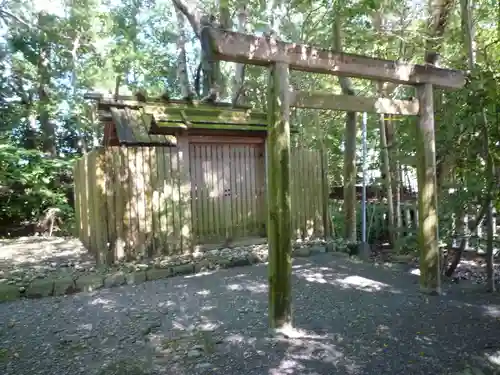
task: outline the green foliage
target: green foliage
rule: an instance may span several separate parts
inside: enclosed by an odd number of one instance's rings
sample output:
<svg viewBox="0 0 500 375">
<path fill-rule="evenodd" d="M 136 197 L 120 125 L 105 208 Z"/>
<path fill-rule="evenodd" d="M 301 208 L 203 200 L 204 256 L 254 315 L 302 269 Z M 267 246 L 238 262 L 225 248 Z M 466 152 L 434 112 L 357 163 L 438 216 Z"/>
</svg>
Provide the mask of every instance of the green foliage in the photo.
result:
<svg viewBox="0 0 500 375">
<path fill-rule="evenodd" d="M 0 223 L 13 223 L 38 220 L 48 207 L 59 207 L 67 217 L 72 214 L 67 194 L 71 179 L 70 158 L 91 148 L 102 139 L 103 128 L 85 115 L 86 106 L 82 93 L 92 90 L 114 92 L 117 85 L 121 94 L 129 94 L 139 87 L 154 96 L 167 89 L 172 97 L 181 96 L 177 73 L 177 22 L 172 3 L 146 0 L 99 1 L 95 0 L 61 1 L 61 8 L 42 11 L 31 2 L 6 0 L 1 3 L 15 18 L 0 12 L 0 172 Z M 453 91 L 435 91 L 436 113 L 437 161 L 444 171 L 454 171 L 440 181 L 439 213 L 441 238 L 446 241 L 452 234 L 452 214 L 480 204 L 489 188 L 485 162 L 484 129 L 488 130 L 488 152 L 498 169 L 500 162 L 498 110 L 500 104 L 500 36 L 497 28 L 499 9 L 496 1 L 477 0 L 474 4 L 474 20 L 479 25 L 476 37 L 477 63 L 466 89 Z M 408 1 L 357 0 L 269 2 L 253 0 L 244 2 L 248 11 L 248 30 L 259 34 L 273 25 L 282 40 L 310 43 L 327 48 L 332 46 L 334 17 L 341 15 L 344 52 L 419 62 L 423 61 L 429 9 Z M 291 120 L 299 131 L 294 144 L 326 148 L 329 167 L 329 186 L 342 186 L 345 114 L 328 111 L 294 110 Z M 466 68 L 459 11 L 452 11 L 441 44 L 442 66 L 457 68 Z M 415 171 L 415 118 L 397 120 L 399 163 L 404 170 Z M 249 65 L 246 69 L 245 92 L 248 104 L 263 110 L 266 106 L 267 70 Z M 292 71 L 291 84 L 297 89 L 340 93 L 337 77 Z M 388 232 L 382 218 L 386 211 L 381 206 L 370 204 L 368 208 L 369 241 L 385 238 Z M 379 170 L 379 136 L 376 116 L 370 116 L 368 126 L 369 163 L 372 170 Z M 188 74 L 192 83 L 200 55 L 199 44 L 187 21 Z M 375 85 L 366 80 L 352 79 L 357 95 L 377 96 Z M 216 0 L 197 0 L 189 3 L 208 13 L 220 8 Z M 415 95 L 413 88 L 399 87 L 387 94 L 395 98 L 406 98 Z M 344 219 L 341 211 L 331 209 L 338 233 L 343 233 Z M 53 141 L 57 154 L 49 158 L 41 153 L 47 140 Z M 229 6 L 235 26 L 242 1 L 229 1 Z M 221 63 L 226 82 L 230 82 L 234 71 L 233 63 Z M 358 238 L 361 225 L 360 206 L 358 208 Z M 381 29 L 376 28 L 376 15 L 381 17 Z M 495 201 L 500 212 L 500 198 Z"/>
<path fill-rule="evenodd" d="M 0 144 L 0 197 L 0 226 L 13 226 L 28 222 L 29 223 L 36 222 L 43 217 L 48 208 L 57 208 L 60 216 L 64 220 L 72 216 L 72 210 L 68 201 L 68 196 L 71 192 L 70 188 L 71 178 L 71 160 L 53 159 L 36 150 L 28 150 L 7 144 Z"/>
</svg>

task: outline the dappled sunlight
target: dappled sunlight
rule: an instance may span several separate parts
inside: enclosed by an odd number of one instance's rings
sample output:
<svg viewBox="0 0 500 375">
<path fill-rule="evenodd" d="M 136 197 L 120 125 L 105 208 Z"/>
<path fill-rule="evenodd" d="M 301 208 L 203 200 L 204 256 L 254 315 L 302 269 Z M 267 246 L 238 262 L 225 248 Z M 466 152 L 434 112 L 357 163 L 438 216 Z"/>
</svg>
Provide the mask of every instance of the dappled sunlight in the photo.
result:
<svg viewBox="0 0 500 375">
<path fill-rule="evenodd" d="M 241 345 L 245 345 L 254 346 L 257 341 L 257 338 L 253 337 L 247 337 L 241 334 L 229 334 L 229 335 L 225 337 L 225 341 L 231 344 L 241 346 Z"/>
<path fill-rule="evenodd" d="M 116 305 L 114 300 L 98 297 L 96 297 L 96 298 L 90 301 L 89 304 L 95 306 L 97 305 L 106 310 L 112 310 L 116 308 Z"/>
<path fill-rule="evenodd" d="M 500 305 L 482 305 L 481 307 L 485 315 L 500 320 Z"/>
<path fill-rule="evenodd" d="M 205 297 L 210 295 L 211 294 L 210 290 L 204 289 L 203 290 L 197 291 L 196 294 L 199 295 L 203 296 Z"/>
<path fill-rule="evenodd" d="M 484 354 L 484 356 L 489 363 L 497 367 L 497 369 L 500 369 L 500 351 L 496 351 L 496 352 L 488 354 Z"/>
<path fill-rule="evenodd" d="M 245 281 L 245 283 L 235 283 L 229 284 L 225 287 L 230 291 L 234 291 L 232 292 L 241 291 L 248 291 L 252 293 L 267 293 L 268 289 L 268 284 L 264 283 L 253 282 L 249 281 Z"/>
<path fill-rule="evenodd" d="M 372 292 L 387 290 L 393 293 L 398 293 L 396 294 L 403 293 L 399 290 L 398 290 L 387 284 L 376 281 L 359 276 L 349 276 L 342 279 L 338 279 L 334 281 L 334 284 L 340 285 L 345 287 L 349 287 L 360 290 Z"/>
<path fill-rule="evenodd" d="M 356 364 L 354 360 L 348 358 L 337 345 L 344 341 L 340 335 L 320 335 L 314 332 L 298 329 L 288 329 L 284 331 L 282 336 L 278 336 L 275 340 L 281 344 L 286 346 L 286 351 L 283 358 L 277 367 L 270 369 L 269 374 L 302 374 L 309 370 L 309 364 L 313 362 L 327 364 L 338 371 L 341 370 L 348 374 L 354 373 L 361 368 Z"/>
<path fill-rule="evenodd" d="M 355 289 L 370 292 L 387 291 L 398 294 L 402 293 L 402 291 L 391 286 L 391 285 L 357 275 L 350 275 L 343 273 L 334 272 L 331 268 L 323 267 L 317 267 L 319 268 L 303 269 L 304 270 L 299 269 L 295 274 L 300 278 L 304 279 L 309 282 L 334 285 L 344 289 Z"/>
</svg>

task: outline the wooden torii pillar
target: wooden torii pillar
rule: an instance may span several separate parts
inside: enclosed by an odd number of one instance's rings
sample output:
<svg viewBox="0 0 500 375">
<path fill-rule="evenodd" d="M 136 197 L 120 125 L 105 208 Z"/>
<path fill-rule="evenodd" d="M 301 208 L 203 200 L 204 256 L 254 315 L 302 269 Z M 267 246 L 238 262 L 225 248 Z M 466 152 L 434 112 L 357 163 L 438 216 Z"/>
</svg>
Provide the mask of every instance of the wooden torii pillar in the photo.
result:
<svg viewBox="0 0 500 375">
<path fill-rule="evenodd" d="M 271 328 L 280 328 L 291 323 L 291 257 L 292 251 L 290 217 L 290 128 L 289 119 L 291 106 L 305 106 L 309 100 L 308 108 L 324 108 L 361 111 L 372 108 L 383 113 L 391 113 L 387 108 L 399 114 L 415 114 L 415 103 L 390 100 L 340 96 L 327 98 L 313 97 L 306 93 L 292 94 L 289 88 L 289 70 L 294 70 L 355 77 L 416 86 L 418 95 L 417 161 L 417 172 L 419 191 L 419 211 L 420 287 L 423 292 L 435 294 L 441 293 L 440 266 L 440 256 L 438 248 L 436 162 L 433 97 L 433 86 L 456 89 L 463 87 L 466 81 L 462 71 L 443 69 L 428 65 L 414 65 L 356 55 L 341 53 L 305 45 L 284 42 L 268 37 L 260 37 L 218 29 L 210 29 L 214 59 L 268 67 L 270 74 L 268 94 L 268 109 L 269 125 L 267 143 L 268 221 L 269 265 L 269 314 Z"/>
</svg>

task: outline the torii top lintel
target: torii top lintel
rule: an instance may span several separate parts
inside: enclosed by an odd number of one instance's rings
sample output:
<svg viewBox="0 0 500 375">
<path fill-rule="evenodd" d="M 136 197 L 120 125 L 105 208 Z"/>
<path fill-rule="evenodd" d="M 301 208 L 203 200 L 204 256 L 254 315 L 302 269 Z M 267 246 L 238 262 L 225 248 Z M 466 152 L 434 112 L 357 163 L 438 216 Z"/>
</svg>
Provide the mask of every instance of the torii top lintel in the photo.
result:
<svg viewBox="0 0 500 375">
<path fill-rule="evenodd" d="M 429 83 L 438 87 L 455 89 L 462 88 L 465 83 L 465 75 L 463 71 L 439 68 L 429 65 L 417 65 L 351 54 L 339 53 L 329 50 L 301 44 L 283 42 L 267 37 L 262 37 L 214 28 L 209 29 L 212 42 L 212 46 L 215 59 L 219 60 L 266 66 L 274 62 L 280 62 L 288 64 L 294 70 L 370 79 L 375 80 L 410 85 Z"/>
</svg>

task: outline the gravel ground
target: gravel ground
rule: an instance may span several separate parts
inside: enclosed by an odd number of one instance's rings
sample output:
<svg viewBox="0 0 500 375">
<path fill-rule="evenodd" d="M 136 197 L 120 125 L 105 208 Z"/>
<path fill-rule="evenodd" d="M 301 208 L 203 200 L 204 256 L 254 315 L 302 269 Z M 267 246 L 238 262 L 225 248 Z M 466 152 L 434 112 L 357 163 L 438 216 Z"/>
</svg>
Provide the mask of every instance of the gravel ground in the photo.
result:
<svg viewBox="0 0 500 375">
<path fill-rule="evenodd" d="M 118 374 L 246 374 L 251 375 L 312 374 L 450 374 L 463 370 L 466 365 L 484 366 L 481 359 L 500 349 L 500 297 L 466 289 L 461 285 L 448 285 L 448 295 L 440 297 L 426 297 L 417 292 L 416 277 L 410 273 L 362 264 L 328 254 L 322 254 L 310 258 L 294 260 L 294 323 L 302 331 L 289 335 L 270 336 L 267 329 L 267 277 L 265 265 L 236 268 L 209 273 L 178 277 L 63 297 L 51 297 L 38 300 L 21 300 L 0 304 L 0 375 Z"/>
</svg>

